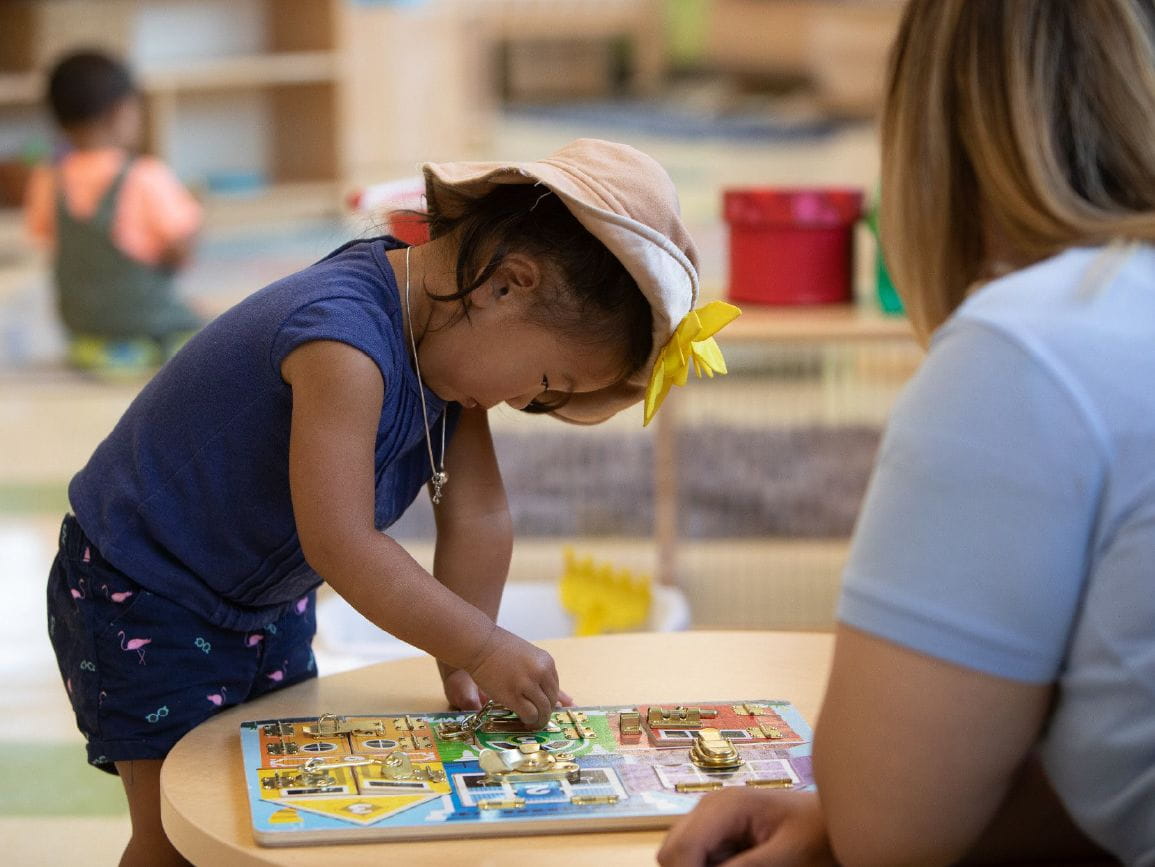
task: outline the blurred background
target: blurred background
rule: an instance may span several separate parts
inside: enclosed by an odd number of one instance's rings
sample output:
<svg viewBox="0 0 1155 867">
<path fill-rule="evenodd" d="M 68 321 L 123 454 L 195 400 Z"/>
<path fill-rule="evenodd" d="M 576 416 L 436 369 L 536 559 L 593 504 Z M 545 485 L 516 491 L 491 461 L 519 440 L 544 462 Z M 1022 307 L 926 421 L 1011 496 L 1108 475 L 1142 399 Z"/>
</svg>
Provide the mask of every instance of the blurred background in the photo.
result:
<svg viewBox="0 0 1155 867">
<path fill-rule="evenodd" d="M 390 204 L 409 204 L 421 161 L 453 159 L 534 159 L 581 135 L 632 143 L 660 160 L 672 175 L 701 255 L 702 301 L 731 298 L 746 311 L 720 338 L 731 374 L 676 390 L 652 427 L 642 430 L 640 408 L 590 430 L 500 408 L 491 415 L 517 531 L 510 587 L 559 581 L 568 549 L 618 572 L 601 599 L 612 606 L 624 587 L 645 587 L 652 607 L 634 628 L 830 629 L 848 539 L 888 410 L 921 356 L 889 290 L 868 223 L 878 179 L 877 123 L 887 52 L 902 5 L 897 0 L 9 0 L 0 3 L 0 563 L 9 610 L 0 637 L 5 684 L 0 747 L 31 785 L 0 790 L 0 823 L 15 864 L 114 863 L 128 834 L 118 781 L 87 768 L 45 633 L 42 593 L 70 480 L 132 399 L 146 377 L 102 378 L 75 372 L 65 362 L 65 335 L 56 315 L 47 255 L 25 237 L 20 204 L 31 167 L 62 153 L 43 105 L 45 71 L 65 50 L 96 45 L 130 61 L 145 101 L 146 150 L 164 159 L 207 208 L 193 262 L 179 277 L 180 294 L 208 317 L 350 239 L 384 231 Z M 334 597 L 317 647 L 322 673 L 405 649 L 341 644 L 351 634 Z M 432 561 L 432 518 L 420 502 L 394 530 L 421 561 Z M 506 615 L 537 620 L 558 598 L 526 595 Z"/>
</svg>

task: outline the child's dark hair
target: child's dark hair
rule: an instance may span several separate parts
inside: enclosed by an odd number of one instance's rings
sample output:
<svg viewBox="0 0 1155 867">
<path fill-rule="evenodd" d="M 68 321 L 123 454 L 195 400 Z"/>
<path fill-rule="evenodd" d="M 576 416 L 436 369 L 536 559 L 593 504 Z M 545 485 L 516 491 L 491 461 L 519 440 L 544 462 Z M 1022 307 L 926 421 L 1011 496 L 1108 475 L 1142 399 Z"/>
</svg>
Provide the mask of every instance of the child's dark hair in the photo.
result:
<svg viewBox="0 0 1155 867">
<path fill-rule="evenodd" d="M 447 219 L 434 208 L 429 215 L 430 235 L 435 238 L 454 232 L 460 237 L 456 268 L 457 293 L 436 297 L 440 300 L 461 300 L 468 316 L 465 299 L 491 276 L 507 254 L 518 252 L 532 256 L 542 264 L 546 289 L 531 315 L 533 321 L 565 339 L 601 347 L 620 354 L 623 381 L 643 367 L 652 352 L 652 309 L 633 278 L 604 244 L 582 226 L 559 197 L 543 186 L 524 184 L 502 184 L 480 198 L 454 200 L 457 216 Z M 549 412 L 561 407 L 564 400 L 530 402 L 526 412 Z"/>
<path fill-rule="evenodd" d="M 94 121 L 107 113 L 135 92 L 134 82 L 127 66 L 115 58 L 96 50 L 85 50 L 72 53 L 59 60 L 50 72 L 47 95 L 47 101 L 54 118 L 61 127 L 66 129 Z"/>
</svg>

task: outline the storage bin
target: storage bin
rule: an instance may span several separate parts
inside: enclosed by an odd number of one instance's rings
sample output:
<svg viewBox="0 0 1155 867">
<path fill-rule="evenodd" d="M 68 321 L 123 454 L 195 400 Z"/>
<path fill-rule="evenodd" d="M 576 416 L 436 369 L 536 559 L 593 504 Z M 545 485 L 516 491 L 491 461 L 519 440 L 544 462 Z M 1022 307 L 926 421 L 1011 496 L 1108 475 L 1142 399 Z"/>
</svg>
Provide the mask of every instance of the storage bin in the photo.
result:
<svg viewBox="0 0 1155 867">
<path fill-rule="evenodd" d="M 723 191 L 723 213 L 729 229 L 729 297 L 736 301 L 775 305 L 804 305 L 841 303 L 853 300 L 854 248 L 854 226 L 862 215 L 863 191 L 843 188 L 742 188 Z"/>
<path fill-rule="evenodd" d="M 346 203 L 349 209 L 373 220 L 373 228 L 387 233 L 410 245 L 419 245 L 429 241 L 429 228 L 425 220 L 424 177 L 411 177 L 369 185 L 349 194 Z"/>
</svg>

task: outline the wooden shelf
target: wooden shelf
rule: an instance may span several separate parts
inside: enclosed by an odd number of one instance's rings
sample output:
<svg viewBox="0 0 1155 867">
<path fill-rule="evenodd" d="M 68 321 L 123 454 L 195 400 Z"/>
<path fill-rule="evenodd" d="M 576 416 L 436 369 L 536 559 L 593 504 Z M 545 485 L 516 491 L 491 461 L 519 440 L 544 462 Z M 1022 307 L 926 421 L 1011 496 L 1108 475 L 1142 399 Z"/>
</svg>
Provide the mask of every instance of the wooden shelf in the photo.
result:
<svg viewBox="0 0 1155 867">
<path fill-rule="evenodd" d="M 0 209 L 0 249 L 6 249 L 20 245 L 24 243 L 23 216 L 22 209 L 5 207 Z"/>
<path fill-rule="evenodd" d="M 7 105 L 34 105 L 40 101 L 42 93 L 42 77 L 39 73 L 31 72 L 8 72 L 0 74 L 0 106 Z"/>
<path fill-rule="evenodd" d="M 204 200 L 207 222 L 215 227 L 325 216 L 341 213 L 342 207 L 341 192 L 339 183 L 328 181 L 277 183 L 248 195 L 209 195 Z"/>
<path fill-rule="evenodd" d="M 336 53 L 329 51 L 300 51 L 206 59 L 146 68 L 141 71 L 140 78 L 144 91 L 156 94 L 192 91 L 232 89 L 325 82 L 334 80 L 337 75 L 338 64 Z"/>
<path fill-rule="evenodd" d="M 726 327 L 720 337 L 726 343 L 787 342 L 800 343 L 862 340 L 867 341 L 914 340 L 912 327 L 904 316 L 888 315 L 854 305 L 827 305 L 800 307 L 774 307 L 738 302 L 744 313 Z"/>
</svg>

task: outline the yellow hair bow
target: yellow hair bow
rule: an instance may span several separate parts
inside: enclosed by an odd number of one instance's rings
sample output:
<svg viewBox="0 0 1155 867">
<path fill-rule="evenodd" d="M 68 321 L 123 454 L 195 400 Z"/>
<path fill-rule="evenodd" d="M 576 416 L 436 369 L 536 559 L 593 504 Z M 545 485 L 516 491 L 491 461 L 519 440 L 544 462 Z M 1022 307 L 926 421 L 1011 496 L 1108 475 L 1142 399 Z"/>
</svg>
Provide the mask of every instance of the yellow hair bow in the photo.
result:
<svg viewBox="0 0 1155 867">
<path fill-rule="evenodd" d="M 741 313 L 740 309 L 726 302 L 713 301 L 703 307 L 690 311 L 683 319 L 657 357 L 646 392 L 644 408 L 644 426 L 649 424 L 673 385 L 685 386 L 692 361 L 698 378 L 704 372 L 711 378 L 715 373 L 726 374 L 727 370 L 724 358 L 713 336 Z"/>
</svg>

